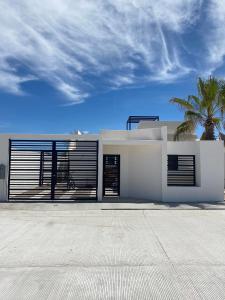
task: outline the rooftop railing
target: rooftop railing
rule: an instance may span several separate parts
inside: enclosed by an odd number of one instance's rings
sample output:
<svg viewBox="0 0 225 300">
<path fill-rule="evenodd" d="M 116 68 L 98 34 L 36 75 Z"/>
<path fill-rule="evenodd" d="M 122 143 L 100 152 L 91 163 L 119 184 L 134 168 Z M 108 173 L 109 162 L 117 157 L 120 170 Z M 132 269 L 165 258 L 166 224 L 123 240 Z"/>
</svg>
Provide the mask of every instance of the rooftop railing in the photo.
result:
<svg viewBox="0 0 225 300">
<path fill-rule="evenodd" d="M 137 124 L 141 121 L 159 121 L 159 116 L 129 116 L 127 121 L 126 124 L 126 128 L 127 130 L 131 130 L 132 128 L 132 124 Z"/>
</svg>

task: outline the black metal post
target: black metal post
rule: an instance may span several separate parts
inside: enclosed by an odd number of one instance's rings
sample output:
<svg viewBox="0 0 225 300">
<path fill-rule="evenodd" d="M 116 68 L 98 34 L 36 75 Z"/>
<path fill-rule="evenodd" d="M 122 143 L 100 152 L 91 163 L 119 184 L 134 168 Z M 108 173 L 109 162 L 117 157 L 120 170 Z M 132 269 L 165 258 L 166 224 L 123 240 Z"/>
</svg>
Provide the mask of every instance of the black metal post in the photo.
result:
<svg viewBox="0 0 225 300">
<path fill-rule="evenodd" d="M 98 200 L 98 172 L 99 166 L 98 168 L 99 156 L 98 158 L 99 154 L 99 141 L 96 141 L 96 200 Z"/>
<path fill-rule="evenodd" d="M 52 143 L 52 168 L 51 185 L 51 200 L 54 200 L 55 198 L 55 188 L 57 181 L 57 158 L 56 143 L 54 140 Z"/>
<path fill-rule="evenodd" d="M 41 151 L 40 156 L 40 166 L 39 181 L 39 186 L 42 186 L 43 184 L 43 165 L 44 151 Z"/>
<path fill-rule="evenodd" d="M 195 155 L 193 155 L 193 169 L 194 175 L 193 173 L 194 177 L 194 186 L 196 186 L 196 166 Z"/>
</svg>

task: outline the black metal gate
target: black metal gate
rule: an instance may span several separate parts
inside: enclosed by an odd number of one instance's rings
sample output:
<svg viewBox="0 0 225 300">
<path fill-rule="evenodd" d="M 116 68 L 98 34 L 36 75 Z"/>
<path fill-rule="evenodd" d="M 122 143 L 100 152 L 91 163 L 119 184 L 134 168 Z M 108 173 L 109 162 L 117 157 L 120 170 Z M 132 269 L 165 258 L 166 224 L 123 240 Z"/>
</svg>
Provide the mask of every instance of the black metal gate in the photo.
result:
<svg viewBox="0 0 225 300">
<path fill-rule="evenodd" d="M 109 154 L 111 155 L 104 155 L 103 158 L 103 195 L 106 196 L 119 196 L 120 194 L 120 155 L 113 155 Z"/>
<path fill-rule="evenodd" d="M 44 201 L 83 200 L 97 200 L 98 172 L 98 141 L 71 141 L 39 140 L 9 140 L 9 171 L 8 196 L 9 200 L 17 200 Z"/>
</svg>

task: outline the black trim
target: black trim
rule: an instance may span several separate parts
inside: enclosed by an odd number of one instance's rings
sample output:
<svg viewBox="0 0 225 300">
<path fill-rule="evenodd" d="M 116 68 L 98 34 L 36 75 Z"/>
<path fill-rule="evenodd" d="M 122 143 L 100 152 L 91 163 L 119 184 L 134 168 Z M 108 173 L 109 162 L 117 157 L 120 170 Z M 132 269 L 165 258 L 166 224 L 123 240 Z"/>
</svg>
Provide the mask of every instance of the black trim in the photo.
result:
<svg viewBox="0 0 225 300">
<path fill-rule="evenodd" d="M 57 182 L 57 156 L 56 147 L 56 143 L 54 140 L 52 143 L 52 159 L 51 163 L 52 161 L 51 178 L 51 200 L 53 201 L 55 198 L 55 190 Z"/>
</svg>

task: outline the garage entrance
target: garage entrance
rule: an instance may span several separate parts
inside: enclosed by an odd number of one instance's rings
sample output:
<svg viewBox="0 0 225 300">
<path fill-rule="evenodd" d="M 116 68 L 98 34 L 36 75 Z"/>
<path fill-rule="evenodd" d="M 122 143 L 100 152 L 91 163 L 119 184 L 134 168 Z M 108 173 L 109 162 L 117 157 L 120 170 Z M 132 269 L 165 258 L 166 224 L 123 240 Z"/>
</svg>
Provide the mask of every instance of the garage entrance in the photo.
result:
<svg viewBox="0 0 225 300">
<path fill-rule="evenodd" d="M 51 201 L 76 200 L 97 200 L 98 170 L 98 141 L 66 141 L 44 140 L 9 140 L 9 171 L 8 194 L 9 200 Z"/>
</svg>

